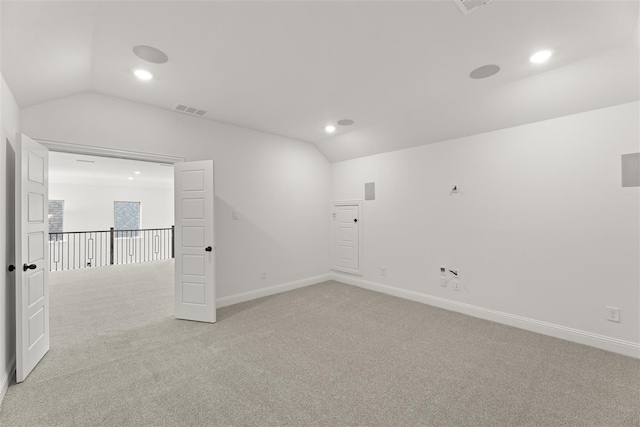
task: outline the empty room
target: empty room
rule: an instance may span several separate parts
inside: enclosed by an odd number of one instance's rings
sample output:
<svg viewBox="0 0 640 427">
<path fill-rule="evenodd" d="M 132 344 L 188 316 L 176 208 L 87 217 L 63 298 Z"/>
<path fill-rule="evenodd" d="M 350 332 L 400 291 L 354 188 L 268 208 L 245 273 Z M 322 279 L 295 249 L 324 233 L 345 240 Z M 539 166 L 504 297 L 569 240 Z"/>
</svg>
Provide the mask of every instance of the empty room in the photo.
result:
<svg viewBox="0 0 640 427">
<path fill-rule="evenodd" d="M 212 425 L 639 426 L 640 418 L 640 0 L 227 1 L 4 1 L 0 2 L 0 257 L 4 262 L 0 283 L 0 426 L 189 426 Z M 101 163 L 121 165 L 106 174 Z"/>
</svg>

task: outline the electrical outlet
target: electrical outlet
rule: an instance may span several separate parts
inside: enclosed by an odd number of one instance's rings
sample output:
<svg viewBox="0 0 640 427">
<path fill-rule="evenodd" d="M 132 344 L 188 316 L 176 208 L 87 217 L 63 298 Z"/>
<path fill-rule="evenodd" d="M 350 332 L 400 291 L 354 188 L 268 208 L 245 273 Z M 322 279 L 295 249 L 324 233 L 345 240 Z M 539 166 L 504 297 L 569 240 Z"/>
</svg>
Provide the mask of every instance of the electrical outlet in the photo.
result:
<svg viewBox="0 0 640 427">
<path fill-rule="evenodd" d="M 235 220 L 239 220 L 239 212 L 237 210 L 233 210 L 232 213 L 232 219 Z"/>
<path fill-rule="evenodd" d="M 440 276 L 439 281 L 441 287 L 446 287 L 447 285 L 447 281 L 446 277 L 442 276 Z"/>
<path fill-rule="evenodd" d="M 261 277 L 262 279 L 266 279 L 267 277 L 267 272 L 266 270 L 262 270 L 261 273 Z"/>
<path fill-rule="evenodd" d="M 458 291 L 458 292 L 462 291 L 462 287 L 460 281 L 456 279 L 454 279 L 452 283 L 453 283 L 453 287 L 454 291 Z"/>
<path fill-rule="evenodd" d="M 386 276 L 387 271 L 386 267 L 381 267 L 380 269 L 380 273 L 382 276 Z"/>
<path fill-rule="evenodd" d="M 620 323 L 620 309 L 615 307 L 611 307 L 607 306 L 606 309 L 607 309 L 606 313 L 608 322 L 609 321 L 616 322 Z"/>
</svg>

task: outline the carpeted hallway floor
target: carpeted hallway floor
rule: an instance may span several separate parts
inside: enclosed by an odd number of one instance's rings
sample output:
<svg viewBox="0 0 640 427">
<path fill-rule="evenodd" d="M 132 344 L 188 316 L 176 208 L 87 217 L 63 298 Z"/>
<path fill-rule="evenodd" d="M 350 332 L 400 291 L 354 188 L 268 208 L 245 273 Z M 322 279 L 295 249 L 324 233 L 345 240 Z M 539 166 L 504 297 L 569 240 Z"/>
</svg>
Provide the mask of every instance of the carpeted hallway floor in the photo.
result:
<svg viewBox="0 0 640 427">
<path fill-rule="evenodd" d="M 172 261 L 162 261 L 138 265 L 53 273 L 51 288 L 51 351 L 23 384 L 10 386 L 0 412 L 0 425 L 119 425 L 306 425 L 563 426 L 640 426 L 640 361 L 611 353 L 334 282 L 328 282 L 220 309 L 216 325 L 173 320 Z M 147 269 L 143 275 L 131 269 L 142 266 Z"/>
</svg>

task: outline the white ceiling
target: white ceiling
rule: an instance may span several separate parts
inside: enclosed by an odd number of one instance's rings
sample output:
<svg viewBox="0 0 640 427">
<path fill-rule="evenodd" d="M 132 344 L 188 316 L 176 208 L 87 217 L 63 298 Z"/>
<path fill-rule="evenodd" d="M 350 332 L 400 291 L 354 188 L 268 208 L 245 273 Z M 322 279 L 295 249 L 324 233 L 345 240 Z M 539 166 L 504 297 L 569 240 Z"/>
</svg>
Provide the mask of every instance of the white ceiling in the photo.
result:
<svg viewBox="0 0 640 427">
<path fill-rule="evenodd" d="M 114 158 L 64 153 L 58 152 L 49 152 L 49 183 L 69 184 L 123 186 L 173 188 L 174 166 L 156 163 Z"/>
<path fill-rule="evenodd" d="M 22 107 L 86 91 L 98 92 L 168 109 L 179 102 L 209 111 L 208 118 L 314 143 L 333 162 L 518 125 L 640 99 L 640 59 L 637 46 L 639 1 L 557 1 L 495 0 L 465 17 L 451 0 L 436 1 L 199 1 L 150 1 L 134 2 L 56 1 L 52 2 L 2 1 L 1 71 Z M 132 54 L 132 47 L 141 44 L 155 46 L 170 56 L 167 64 L 147 64 Z M 474 68 L 493 63 L 503 68 L 498 75 L 481 81 L 467 77 Z M 547 64 L 535 66 L 527 58 L 542 47 L 557 51 Z M 334 135 L 325 134 L 324 125 L 348 118 L 356 121 L 352 127 L 339 127 Z M 144 67 L 155 73 L 152 82 L 139 82 L 130 72 L 137 67 Z"/>
</svg>

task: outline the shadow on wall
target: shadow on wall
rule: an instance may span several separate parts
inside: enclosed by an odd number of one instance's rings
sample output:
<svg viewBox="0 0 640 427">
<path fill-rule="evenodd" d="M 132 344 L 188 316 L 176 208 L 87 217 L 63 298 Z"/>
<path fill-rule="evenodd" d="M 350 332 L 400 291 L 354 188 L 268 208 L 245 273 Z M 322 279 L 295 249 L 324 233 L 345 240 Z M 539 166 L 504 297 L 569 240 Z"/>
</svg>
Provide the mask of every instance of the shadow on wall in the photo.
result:
<svg viewBox="0 0 640 427">
<path fill-rule="evenodd" d="M 238 294 L 262 289 L 271 286 L 283 284 L 300 278 L 294 270 L 296 266 L 300 266 L 307 262 L 307 258 L 294 247 L 287 247 L 283 246 L 277 235 L 270 234 L 259 224 L 267 222 L 246 216 L 241 212 L 237 213 L 237 220 L 233 219 L 235 209 L 224 200 L 216 195 L 215 201 L 216 265 L 217 272 L 216 285 L 216 298 L 227 297 Z M 255 266 L 256 271 L 248 270 L 246 265 Z M 262 278 L 262 270 L 266 271 L 266 278 Z M 240 242 L 252 242 L 243 246 Z M 286 221 L 286 215 L 280 219 Z M 284 262 L 290 268 L 285 268 Z"/>
</svg>

